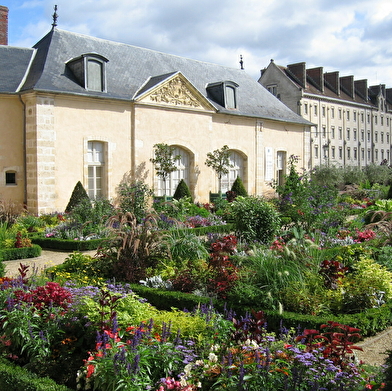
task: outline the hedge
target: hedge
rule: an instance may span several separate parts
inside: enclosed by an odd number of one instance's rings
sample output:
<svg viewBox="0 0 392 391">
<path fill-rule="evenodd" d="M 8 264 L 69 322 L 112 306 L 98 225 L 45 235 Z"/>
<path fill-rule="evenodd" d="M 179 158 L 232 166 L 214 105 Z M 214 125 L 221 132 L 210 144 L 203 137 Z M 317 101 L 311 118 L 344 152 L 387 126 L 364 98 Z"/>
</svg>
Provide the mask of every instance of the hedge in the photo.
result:
<svg viewBox="0 0 392 391">
<path fill-rule="evenodd" d="M 221 312 L 226 308 L 234 311 L 238 316 L 242 316 L 249 312 L 262 310 L 265 314 L 267 321 L 268 330 L 279 333 L 281 326 L 286 328 L 313 329 L 319 329 L 322 324 L 326 324 L 329 320 L 361 329 L 360 334 L 364 337 L 368 337 L 376 334 L 384 330 L 392 324 L 392 302 L 386 304 L 378 308 L 369 309 L 360 313 L 352 314 L 344 314 L 337 316 L 328 315 L 322 316 L 316 316 L 301 314 L 290 312 L 281 312 L 269 310 L 265 310 L 256 306 L 252 307 L 247 307 L 241 306 L 235 303 L 225 302 L 210 298 L 197 296 L 192 294 L 174 291 L 168 291 L 132 284 L 132 289 L 135 293 L 144 298 L 152 305 L 161 310 L 169 310 L 173 307 L 183 310 L 184 309 L 191 310 L 202 304 L 212 304 L 217 311 Z"/>
<path fill-rule="evenodd" d="M 72 391 L 71 389 L 63 385 L 58 385 L 51 379 L 47 377 L 44 378 L 32 373 L 25 369 L 9 362 L 1 358 L 0 363 L 0 390 L 15 391 Z"/>
<path fill-rule="evenodd" d="M 35 244 L 34 243 L 31 247 L 13 248 L 5 248 L 0 250 L 0 260 L 3 261 L 15 260 L 20 259 L 33 258 L 37 257 L 41 255 L 42 249 L 39 245 Z"/>
<path fill-rule="evenodd" d="M 32 237 L 31 239 L 33 243 L 38 245 L 45 249 L 54 249 L 64 251 L 81 251 L 96 250 L 100 245 L 104 239 L 94 239 L 83 241 L 67 239 L 49 238 L 36 237 Z"/>
</svg>

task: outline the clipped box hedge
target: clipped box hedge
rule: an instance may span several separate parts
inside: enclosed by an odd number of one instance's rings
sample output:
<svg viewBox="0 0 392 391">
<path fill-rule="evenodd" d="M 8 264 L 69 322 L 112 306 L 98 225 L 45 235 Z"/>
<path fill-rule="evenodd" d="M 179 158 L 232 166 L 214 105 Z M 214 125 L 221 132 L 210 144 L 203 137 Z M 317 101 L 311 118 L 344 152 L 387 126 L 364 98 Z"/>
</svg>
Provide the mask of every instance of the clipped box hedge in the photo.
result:
<svg viewBox="0 0 392 391">
<path fill-rule="evenodd" d="M 13 248 L 5 248 L 0 250 L 0 260 L 3 261 L 15 260 L 20 259 L 33 258 L 37 257 L 41 255 L 42 249 L 39 245 L 35 244 L 34 243 L 31 247 Z"/>
<path fill-rule="evenodd" d="M 53 380 L 47 377 L 43 378 L 3 359 L 0 359 L 0 390 L 13 391 L 73 391 L 65 386 L 56 384 Z"/>
<path fill-rule="evenodd" d="M 321 325 L 331 321 L 336 322 L 361 329 L 360 334 L 364 337 L 372 336 L 384 330 L 392 324 L 392 302 L 384 305 L 379 308 L 369 309 L 360 313 L 352 314 L 344 314 L 337 316 L 317 316 L 301 314 L 290 312 L 279 313 L 278 311 L 264 310 L 256 305 L 252 307 L 246 307 L 235 303 L 225 302 L 210 298 L 197 296 L 192 294 L 173 291 L 168 291 L 132 284 L 132 289 L 135 293 L 144 298 L 152 305 L 161 310 L 169 310 L 173 307 L 183 310 L 183 309 L 192 310 L 201 304 L 212 304 L 220 313 L 225 308 L 233 310 L 239 316 L 245 315 L 248 312 L 263 310 L 265 314 L 267 322 L 267 326 L 270 331 L 279 332 L 282 325 L 286 328 L 313 329 L 319 329 Z"/>
<path fill-rule="evenodd" d="M 96 250 L 100 245 L 104 239 L 94 239 L 83 241 L 67 239 L 50 238 L 36 237 L 32 237 L 31 239 L 34 244 L 36 244 L 45 249 L 52 249 L 64 251 L 83 251 Z"/>
</svg>

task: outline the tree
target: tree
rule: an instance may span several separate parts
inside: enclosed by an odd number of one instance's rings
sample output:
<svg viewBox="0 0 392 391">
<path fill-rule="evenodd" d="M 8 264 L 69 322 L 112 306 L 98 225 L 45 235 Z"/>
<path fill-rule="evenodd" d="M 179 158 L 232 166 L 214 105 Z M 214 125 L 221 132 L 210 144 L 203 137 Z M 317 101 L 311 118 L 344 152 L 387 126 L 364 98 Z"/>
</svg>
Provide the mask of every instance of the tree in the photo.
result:
<svg viewBox="0 0 392 391">
<path fill-rule="evenodd" d="M 221 149 L 218 149 L 208 153 L 205 163 L 207 166 L 212 168 L 216 173 L 218 177 L 219 183 L 219 194 L 221 194 L 221 182 L 222 176 L 229 173 L 229 168 L 233 166 L 230 163 L 230 157 L 231 153 L 228 146 L 224 145 Z"/>
<path fill-rule="evenodd" d="M 68 204 L 65 210 L 66 213 L 71 212 L 74 207 L 78 205 L 81 201 L 85 200 L 89 200 L 88 194 L 87 193 L 80 181 L 79 180 L 75 186 Z"/>
<path fill-rule="evenodd" d="M 149 160 L 154 164 L 157 175 L 162 178 L 164 186 L 164 193 L 166 196 L 166 181 L 171 172 L 177 171 L 176 161 L 181 160 L 181 155 L 174 155 L 175 147 L 173 147 L 163 143 L 159 143 L 154 145 L 154 158 Z"/>
</svg>

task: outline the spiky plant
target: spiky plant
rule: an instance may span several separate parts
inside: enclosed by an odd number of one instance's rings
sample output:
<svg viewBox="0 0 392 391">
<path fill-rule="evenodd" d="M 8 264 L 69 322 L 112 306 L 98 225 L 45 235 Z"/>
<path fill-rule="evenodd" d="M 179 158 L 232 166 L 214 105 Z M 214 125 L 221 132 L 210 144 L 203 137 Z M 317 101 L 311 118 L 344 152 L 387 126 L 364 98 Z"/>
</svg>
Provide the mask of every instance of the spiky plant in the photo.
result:
<svg viewBox="0 0 392 391">
<path fill-rule="evenodd" d="M 114 277 L 120 280 L 135 283 L 146 278 L 146 269 L 155 266 L 159 256 L 168 256 L 168 250 L 165 248 L 163 239 L 165 235 L 162 231 L 158 230 L 158 225 L 157 216 L 150 214 L 139 225 L 136 218 L 132 213 L 126 212 L 111 217 L 108 223 L 113 233 L 106 247 L 108 253 L 116 256 L 113 267 Z"/>
</svg>

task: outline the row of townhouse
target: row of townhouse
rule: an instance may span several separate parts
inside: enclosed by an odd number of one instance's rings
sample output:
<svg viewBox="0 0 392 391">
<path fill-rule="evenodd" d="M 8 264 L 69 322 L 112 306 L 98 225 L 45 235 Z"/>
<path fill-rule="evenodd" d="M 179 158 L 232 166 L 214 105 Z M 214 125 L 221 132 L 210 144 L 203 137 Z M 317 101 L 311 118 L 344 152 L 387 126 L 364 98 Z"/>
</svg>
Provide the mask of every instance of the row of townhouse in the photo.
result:
<svg viewBox="0 0 392 391">
<path fill-rule="evenodd" d="M 392 98 L 392 89 L 382 84 L 368 87 L 367 80 L 354 80 L 354 76 L 340 76 L 338 72 L 324 72 L 322 67 L 307 69 L 305 62 L 287 65 L 286 67 L 276 65 L 272 59 L 267 68 L 262 70 L 259 82 L 291 109 L 316 126 L 312 126 L 309 149 L 309 160 L 304 163 L 304 167 L 309 168 L 321 165 L 350 166 L 363 167 L 370 164 L 391 164 Z"/>
</svg>

